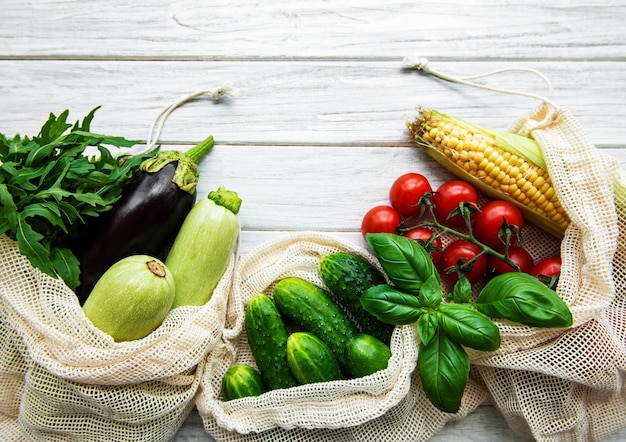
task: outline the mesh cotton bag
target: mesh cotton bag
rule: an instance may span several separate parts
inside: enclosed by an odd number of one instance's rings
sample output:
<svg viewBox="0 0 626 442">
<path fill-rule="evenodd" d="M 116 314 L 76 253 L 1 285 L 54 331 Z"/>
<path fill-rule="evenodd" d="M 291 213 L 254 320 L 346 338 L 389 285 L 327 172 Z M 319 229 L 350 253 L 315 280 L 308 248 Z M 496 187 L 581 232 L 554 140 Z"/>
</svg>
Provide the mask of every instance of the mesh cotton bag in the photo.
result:
<svg viewBox="0 0 626 442">
<path fill-rule="evenodd" d="M 221 336 L 234 265 L 234 257 L 207 304 L 201 307 L 180 307 L 172 311 L 157 330 L 141 340 L 116 343 L 87 320 L 73 292 L 59 280 L 54 279 L 33 268 L 25 257 L 20 254 L 16 243 L 4 235 L 0 235 L 0 391 L 0 429 L 7 440 L 84 441 L 170 440 L 193 407 L 206 355 L 214 348 Z M 175 109 L 199 97 L 208 96 L 218 103 L 228 92 L 227 87 L 213 90 L 202 90 L 183 97 L 165 107 L 156 117 L 151 127 L 145 149 L 133 152 L 137 154 L 152 150 L 156 145 L 165 122 Z"/>
<path fill-rule="evenodd" d="M 610 434 L 626 427 L 626 393 L 623 388 L 626 365 L 626 353 L 624 347 L 626 340 L 626 177 L 616 161 L 593 145 L 580 125 L 568 110 L 539 95 L 493 87 L 473 82 L 474 79 L 510 71 L 532 72 L 542 78 L 551 89 L 549 80 L 538 71 L 526 68 L 512 68 L 461 78 L 448 75 L 431 68 L 426 59 L 404 59 L 404 68 L 421 70 L 448 81 L 494 91 L 542 99 L 542 104 L 512 125 L 510 131 L 534 138 L 540 146 L 557 195 L 572 221 L 559 245 L 562 262 L 562 267 L 557 292 L 569 306 L 574 318 L 573 326 L 564 330 L 537 329 L 500 322 L 502 343 L 499 350 L 489 353 L 471 352 L 472 378 L 490 394 L 491 400 L 514 430 L 529 434 L 539 441 L 575 441 L 600 440 Z M 543 248 L 538 231 L 525 232 L 525 241 L 534 249 Z"/>
<path fill-rule="evenodd" d="M 321 258 L 327 254 L 341 251 L 358 254 L 380 269 L 378 264 L 369 253 L 325 233 L 303 232 L 284 236 L 264 244 L 248 254 L 237 264 L 223 336 L 223 343 L 208 356 L 197 402 L 197 406 L 208 432 L 218 439 L 239 438 L 246 440 L 277 440 L 285 430 L 289 438 L 310 437 L 315 434 L 342 433 L 357 425 L 379 417 L 402 401 L 408 393 L 417 355 L 415 328 L 410 326 L 396 327 L 391 342 L 392 357 L 386 369 L 362 378 L 303 385 L 289 389 L 273 390 L 262 395 L 225 402 L 221 400 L 221 381 L 226 370 L 235 362 L 255 365 L 246 337 L 243 322 L 246 303 L 256 294 L 262 292 L 271 296 L 273 285 L 285 276 L 299 276 L 325 289 L 317 270 Z"/>
<path fill-rule="evenodd" d="M 141 440 L 170 440 L 193 407 L 204 360 L 221 336 L 234 264 L 234 257 L 209 302 L 201 307 L 181 307 L 171 311 L 160 327 L 144 339 L 116 343 L 107 335 L 94 327 L 84 315 L 75 295 L 62 281 L 49 277 L 31 266 L 27 258 L 21 255 L 14 241 L 5 236 L 0 236 L 0 341 L 4 348 L 0 355 L 0 427 L 9 440 L 97 440 L 118 441 Z"/>
<path fill-rule="evenodd" d="M 623 389 L 626 364 L 624 345 L 626 337 L 625 299 L 626 295 L 626 248 L 624 176 L 616 161 L 593 146 L 579 124 L 567 110 L 544 104 L 512 126 L 512 131 L 535 138 L 541 146 L 556 192 L 571 221 L 560 246 L 563 263 L 557 292 L 571 308 L 575 324 L 567 330 L 553 331 L 501 324 L 502 348 L 492 354 L 481 354 L 473 359 L 475 377 L 487 388 L 495 404 L 513 429 L 531 434 L 536 440 L 547 441 L 598 440 L 626 426 L 626 394 Z"/>
</svg>

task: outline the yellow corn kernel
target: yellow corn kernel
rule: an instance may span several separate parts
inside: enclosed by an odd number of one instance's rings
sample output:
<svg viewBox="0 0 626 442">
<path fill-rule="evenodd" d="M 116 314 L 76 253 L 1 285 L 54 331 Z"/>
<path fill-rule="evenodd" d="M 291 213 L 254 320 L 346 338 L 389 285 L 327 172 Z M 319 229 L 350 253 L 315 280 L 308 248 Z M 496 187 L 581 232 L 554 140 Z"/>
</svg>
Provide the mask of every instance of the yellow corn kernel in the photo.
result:
<svg viewBox="0 0 626 442">
<path fill-rule="evenodd" d="M 561 235 L 569 223 L 569 218 L 558 200 L 550 178 L 546 170 L 540 148 L 534 140 L 514 134 L 506 133 L 506 143 L 499 141 L 505 137 L 501 132 L 492 131 L 430 110 L 422 110 L 417 119 L 408 125 L 409 131 L 417 144 L 451 171 L 460 174 L 465 174 L 460 178 L 474 179 L 475 184 L 485 192 L 487 188 L 493 192 L 491 196 L 510 200 L 518 205 L 527 215 L 529 210 L 535 214 L 533 220 L 554 234 Z M 542 221 L 542 217 L 548 218 L 550 222 Z M 445 161 L 443 155 L 450 159 Z M 519 144 L 517 147 L 511 140 Z"/>
</svg>

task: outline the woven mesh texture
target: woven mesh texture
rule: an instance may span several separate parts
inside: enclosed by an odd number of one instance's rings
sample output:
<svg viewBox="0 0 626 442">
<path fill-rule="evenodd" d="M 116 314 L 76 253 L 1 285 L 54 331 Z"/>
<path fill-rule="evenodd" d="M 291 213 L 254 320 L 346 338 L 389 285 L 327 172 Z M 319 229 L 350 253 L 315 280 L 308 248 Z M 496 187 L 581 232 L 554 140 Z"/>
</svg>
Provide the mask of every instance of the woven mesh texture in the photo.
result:
<svg viewBox="0 0 626 442">
<path fill-rule="evenodd" d="M 525 229 L 525 244 L 537 259 L 560 251 L 564 263 L 557 291 L 572 309 L 575 325 L 565 330 L 539 329 L 501 322 L 502 347 L 493 353 L 470 351 L 472 369 L 460 412 L 453 415 L 440 412 L 424 396 L 416 369 L 417 347 L 415 330 L 411 326 L 397 327 L 391 343 L 393 356 L 387 369 L 368 377 L 274 391 L 258 397 L 226 402 L 220 400 L 221 377 L 234 362 L 254 363 L 242 326 L 246 302 L 257 292 L 271 293 L 273 285 L 284 276 L 298 276 L 324 287 L 315 269 L 322 256 L 339 250 L 356 253 L 373 262 L 367 252 L 323 233 L 307 232 L 287 235 L 258 247 L 230 268 L 211 301 L 205 307 L 176 309 L 155 333 L 137 342 L 116 344 L 86 322 L 73 295 L 65 286 L 33 269 L 9 239 L 0 236 L 0 368 L 0 428 L 9 440 L 139 440 L 167 440 L 180 425 L 194 399 L 207 431 L 218 441 L 426 441 L 450 420 L 461 419 L 489 398 L 514 430 L 528 434 L 540 441 L 597 441 L 626 426 L 626 394 L 623 387 L 626 370 L 626 179 L 615 160 L 593 146 L 569 111 L 543 105 L 515 123 L 510 130 L 534 137 L 541 145 L 555 189 L 572 222 L 561 243 L 533 228 Z"/>
<path fill-rule="evenodd" d="M 237 362 L 255 365 L 247 340 L 243 324 L 245 305 L 255 294 L 263 292 L 271 296 L 273 287 L 281 279 L 288 276 L 298 276 L 326 289 L 317 271 L 320 259 L 327 254 L 341 251 L 358 254 L 383 271 L 370 253 L 327 234 L 316 232 L 302 232 L 287 235 L 262 245 L 245 256 L 237 265 L 224 334 L 224 342 L 219 351 L 212 352 L 205 367 L 197 402 L 197 406 L 208 432 L 218 440 L 257 440 L 261 441 L 298 440 L 404 440 L 408 432 L 418 438 L 430 436 L 453 416 L 437 411 L 424 396 L 420 388 L 411 388 L 419 379 L 415 371 L 417 352 L 417 338 L 414 326 L 396 327 L 391 342 L 392 357 L 386 369 L 362 378 L 304 385 L 289 389 L 275 390 L 259 396 L 224 402 L 220 398 L 221 379 L 231 364 Z M 469 395 L 460 414 L 473 410 L 486 396 L 476 387 L 476 395 Z"/>
<path fill-rule="evenodd" d="M 121 441 L 138 440 L 170 440 L 193 407 L 206 355 L 218 344 L 223 327 L 234 266 L 234 257 L 209 302 L 203 307 L 183 307 L 173 310 L 158 329 L 143 339 L 125 342 L 114 342 L 112 338 L 94 327 L 84 315 L 75 295 L 61 281 L 48 277 L 32 267 L 26 258 L 20 254 L 16 243 L 5 236 L 0 236 L 0 340 L 3 345 L 0 360 L 0 424 L 13 440 L 44 440 L 48 441 L 93 440 Z"/>
<path fill-rule="evenodd" d="M 546 330 L 508 325 L 502 325 L 503 347 L 498 351 L 472 359 L 475 376 L 487 387 L 494 403 L 514 430 L 531 434 L 538 441 L 599 440 L 614 432 L 626 427 L 626 397 L 623 386 L 626 363 L 625 342 L 626 248 L 624 176 L 616 161 L 593 146 L 578 123 L 566 109 L 556 109 L 543 104 L 512 127 L 513 131 L 534 137 L 541 146 L 557 195 L 572 221 L 561 244 L 562 270 L 557 291 L 570 307 L 574 318 L 574 326 L 566 330 Z"/>
</svg>

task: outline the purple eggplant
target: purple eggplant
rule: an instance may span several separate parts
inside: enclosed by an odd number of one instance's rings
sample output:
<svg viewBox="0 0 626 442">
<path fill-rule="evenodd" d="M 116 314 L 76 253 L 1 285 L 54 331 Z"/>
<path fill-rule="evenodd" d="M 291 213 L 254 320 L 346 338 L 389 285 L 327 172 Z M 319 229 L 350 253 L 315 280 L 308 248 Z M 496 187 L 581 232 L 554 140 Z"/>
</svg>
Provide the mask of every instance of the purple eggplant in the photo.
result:
<svg viewBox="0 0 626 442">
<path fill-rule="evenodd" d="M 144 161 L 140 166 L 140 171 L 136 179 L 110 211 L 101 215 L 86 234 L 82 235 L 80 243 L 75 249 L 81 267 L 80 284 L 75 291 L 79 301 L 82 305 L 98 280 L 110 266 L 125 257 L 137 254 L 159 256 L 174 239 L 186 216 L 194 205 L 196 200 L 196 185 L 198 181 L 197 164 L 201 157 L 211 149 L 214 143 L 213 137 L 209 137 L 187 152 L 173 151 L 162 151 L 155 156 Z"/>
</svg>

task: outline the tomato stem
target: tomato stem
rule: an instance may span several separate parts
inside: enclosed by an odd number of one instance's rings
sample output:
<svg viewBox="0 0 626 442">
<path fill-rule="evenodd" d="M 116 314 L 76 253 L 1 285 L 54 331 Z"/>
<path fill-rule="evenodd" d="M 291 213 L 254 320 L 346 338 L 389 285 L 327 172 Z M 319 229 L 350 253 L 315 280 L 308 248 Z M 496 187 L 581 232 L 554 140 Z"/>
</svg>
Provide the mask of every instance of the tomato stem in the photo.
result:
<svg viewBox="0 0 626 442">
<path fill-rule="evenodd" d="M 400 233 L 421 227 L 429 227 L 439 229 L 437 235 L 441 236 L 445 233 L 451 234 L 461 239 L 468 241 L 482 249 L 480 253 L 462 264 L 467 265 L 472 264 L 482 255 L 487 254 L 501 260 L 511 267 L 516 271 L 520 271 L 519 266 L 509 258 L 509 248 L 513 234 L 511 227 L 503 223 L 502 229 L 505 239 L 504 243 L 505 247 L 503 254 L 489 246 L 476 239 L 472 229 L 472 225 L 470 217 L 470 211 L 460 208 L 460 211 L 465 221 L 468 233 L 464 233 L 460 231 L 439 223 L 434 215 L 434 205 L 429 198 L 424 198 L 418 203 L 427 210 L 420 211 L 419 215 L 405 219 L 396 230 Z M 429 215 L 430 221 L 425 221 L 421 220 L 427 211 Z M 410 227 L 402 227 L 410 221 L 411 221 Z M 413 220 L 419 224 L 412 224 Z"/>
</svg>

